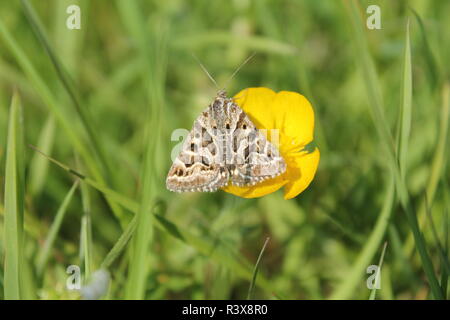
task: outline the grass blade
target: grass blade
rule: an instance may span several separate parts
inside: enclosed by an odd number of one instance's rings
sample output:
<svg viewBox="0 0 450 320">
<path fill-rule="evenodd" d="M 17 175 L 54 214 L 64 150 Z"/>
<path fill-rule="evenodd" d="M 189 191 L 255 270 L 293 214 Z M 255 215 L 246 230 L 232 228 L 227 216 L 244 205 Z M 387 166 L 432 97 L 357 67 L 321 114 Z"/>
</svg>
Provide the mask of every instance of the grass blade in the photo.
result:
<svg viewBox="0 0 450 320">
<path fill-rule="evenodd" d="M 179 49 L 186 50 L 192 50 L 207 46 L 233 43 L 231 44 L 253 51 L 263 52 L 282 55 L 293 55 L 297 54 L 298 50 L 297 48 L 289 44 L 266 37 L 258 36 L 243 36 L 237 37 L 229 32 L 211 30 L 206 33 L 186 36 L 179 38 L 174 41 L 174 46 Z"/>
<path fill-rule="evenodd" d="M 44 185 L 45 180 L 47 175 L 48 167 L 48 161 L 44 158 L 38 155 L 39 154 L 34 154 L 30 165 L 29 184 L 29 188 L 30 192 L 33 197 L 37 196 L 41 191 Z M 37 147 L 45 153 L 47 154 L 51 154 L 52 149 L 54 141 L 55 127 L 55 122 L 53 116 L 50 115 L 47 120 L 40 134 L 38 141 Z"/>
<path fill-rule="evenodd" d="M 136 217 L 134 217 L 127 226 L 113 247 L 108 253 L 103 261 L 101 265 L 101 269 L 106 269 L 110 268 L 113 262 L 121 255 L 136 229 L 136 221 L 137 223 Z"/>
<path fill-rule="evenodd" d="M 431 228 L 432 234 L 435 242 L 437 246 L 438 252 L 439 252 L 442 264 L 442 272 L 444 273 L 450 274 L 450 263 L 446 254 L 446 250 L 444 246 L 442 245 L 437 232 L 433 219 L 430 206 L 428 204 L 427 198 L 425 194 L 425 201 L 427 209 L 427 217 L 429 221 Z M 448 220 L 444 220 L 444 222 L 446 221 Z"/>
<path fill-rule="evenodd" d="M 363 72 L 367 92 L 373 117 L 374 123 L 386 154 L 388 163 L 394 175 L 396 188 L 400 203 L 405 213 L 414 238 L 416 247 L 419 253 L 423 267 L 435 299 L 443 299 L 442 292 L 437 279 L 432 262 L 426 249 L 426 245 L 423 235 L 420 230 L 416 215 L 411 204 L 408 191 L 393 146 L 393 139 L 387 122 L 384 115 L 382 97 L 375 66 L 368 49 L 367 39 L 364 34 L 363 24 L 359 13 L 357 1 L 351 0 L 346 1 L 352 23 L 355 43 L 358 54 L 358 59 Z M 406 36 L 406 48 L 409 48 L 409 24 L 408 22 Z M 404 83 L 410 80 L 404 78 Z"/>
<path fill-rule="evenodd" d="M 139 206 L 136 216 L 137 224 L 136 231 L 133 235 L 132 244 L 130 248 L 133 262 L 130 266 L 128 279 L 125 289 L 125 299 L 141 299 L 145 297 L 146 281 L 149 270 L 149 248 L 152 240 L 154 220 L 151 211 L 157 196 L 156 179 L 157 174 L 156 167 L 156 162 L 158 150 L 157 143 L 160 134 L 161 116 L 161 110 L 164 104 L 164 88 L 166 68 L 167 46 L 167 26 L 165 20 L 155 21 L 154 28 L 150 29 L 150 34 L 145 33 L 146 27 L 144 18 L 137 2 L 120 2 L 119 6 L 124 15 L 125 21 L 129 27 L 131 35 L 138 43 L 139 53 L 143 67 L 141 76 L 146 85 L 148 101 L 145 130 L 144 135 L 145 139 L 143 163 L 141 167 L 142 187 Z"/>
<path fill-rule="evenodd" d="M 100 183 L 104 184 L 105 180 L 102 175 L 98 164 L 85 144 L 84 139 L 80 138 L 83 136 L 76 130 L 76 126 L 72 125 L 73 119 L 63 110 L 52 92 L 30 60 L 0 19 L 0 35 L 16 60 L 19 65 L 30 79 L 40 97 L 47 106 L 66 134 L 74 148 L 83 159 L 86 165 L 93 176 Z M 110 202 L 108 198 L 107 199 L 108 203 L 115 214 L 116 217 L 121 217 L 121 212 L 119 207 L 114 202 Z"/>
<path fill-rule="evenodd" d="M 57 57 L 50 44 L 38 16 L 33 8 L 27 0 L 22 0 L 22 4 L 27 18 L 36 36 L 43 46 L 51 61 L 63 86 L 70 98 L 89 138 L 93 145 L 93 149 L 98 153 L 98 156 L 108 176 L 112 176 L 111 173 L 112 171 L 107 157 L 99 140 L 99 135 L 94 132 L 95 125 L 90 114 L 87 109 L 82 107 L 79 97 L 73 88 L 73 82 L 69 77 L 65 69 Z"/>
<path fill-rule="evenodd" d="M 443 235 L 444 233 L 444 257 L 448 257 L 449 249 L 449 233 L 448 231 L 449 227 L 448 212 L 448 208 L 446 208 L 444 214 Z M 450 273 L 445 270 L 443 270 L 441 274 L 441 285 L 444 295 L 444 299 L 447 299 L 448 281 L 448 280 Z M 442 261 L 443 265 L 444 261 Z"/>
<path fill-rule="evenodd" d="M 37 258 L 37 273 L 39 276 L 43 275 L 44 270 L 47 264 L 50 253 L 54 245 L 58 233 L 65 216 L 68 206 L 79 183 L 78 178 L 74 183 L 69 191 L 58 209 L 43 246 Z"/>
<path fill-rule="evenodd" d="M 75 149 L 84 157 L 87 164 L 95 164 L 95 162 L 81 140 L 78 134 L 71 125 L 71 119 L 60 109 L 56 99 L 49 88 L 40 76 L 38 72 L 24 52 L 0 20 L 0 34 L 6 44 L 10 49 L 12 54 L 15 58 L 23 70 L 31 80 L 35 87 L 37 93 L 41 96 L 43 101 L 47 104 L 57 120 L 59 121 L 63 130 L 65 130 Z M 96 177 L 99 171 L 96 167 L 89 168 Z"/>
<path fill-rule="evenodd" d="M 385 242 L 383 246 L 382 252 L 380 258 L 378 265 L 378 268 L 376 272 L 375 281 L 377 282 L 381 282 L 381 278 L 380 280 L 381 274 L 382 264 L 383 264 L 385 252 L 387 247 L 387 242 Z M 369 298 L 369 300 L 375 300 L 376 292 L 376 287 L 374 287 L 371 292 Z"/>
<path fill-rule="evenodd" d="M 433 204 L 439 182 L 443 174 L 446 162 L 446 150 L 448 147 L 449 141 L 448 132 L 450 113 L 450 84 L 446 83 L 442 92 L 442 100 L 443 102 L 440 116 L 439 135 L 431 166 L 431 170 L 426 188 L 426 193 L 431 206 Z M 425 201 L 420 202 L 418 214 L 419 225 L 422 229 L 426 222 L 427 208 Z M 412 234 L 410 234 L 407 239 L 404 246 L 404 251 L 407 256 L 411 255 L 414 246 Z"/>
<path fill-rule="evenodd" d="M 390 163 L 396 162 L 394 155 L 394 145 L 393 138 L 383 111 L 383 103 L 382 92 L 377 75 L 375 64 L 370 54 L 360 15 L 359 8 L 356 1 L 352 0 L 347 0 L 345 3 L 349 12 L 353 28 L 353 34 L 356 47 L 356 51 L 358 54 L 358 61 L 365 81 L 365 85 L 369 101 L 370 101 L 371 112 L 376 129 L 384 148 Z"/>
<path fill-rule="evenodd" d="M 427 63 L 428 70 L 433 87 L 435 87 L 439 84 L 442 77 L 441 72 L 441 68 L 439 67 L 435 57 L 431 49 L 430 43 L 429 43 L 427 35 L 427 31 L 423 22 L 423 21 L 417 11 L 412 8 L 410 8 L 416 19 L 418 23 L 420 30 L 422 38 L 424 55 Z"/>
<path fill-rule="evenodd" d="M 400 125 L 398 141 L 398 156 L 399 168 L 402 179 L 404 180 L 406 175 L 406 164 L 408 149 L 408 144 L 410 137 L 411 126 L 412 110 L 412 78 L 411 55 L 409 25 L 409 21 L 408 21 L 405 44 L 403 64 L 402 87 L 402 100 L 400 112 Z"/>
<path fill-rule="evenodd" d="M 345 281 L 340 284 L 331 295 L 330 299 L 340 300 L 349 299 L 359 283 L 361 282 L 361 278 L 380 245 L 390 221 L 391 214 L 392 214 L 395 197 L 395 187 L 393 179 L 391 179 L 387 188 L 384 202 L 382 210 L 378 217 L 376 224 L 366 243 L 360 252 L 355 262 L 349 271 Z"/>
<path fill-rule="evenodd" d="M 81 184 L 81 191 L 83 210 L 84 214 L 81 221 L 82 225 L 82 231 L 81 235 L 83 252 L 83 258 L 85 267 L 84 269 L 85 279 L 88 279 L 90 276 L 92 268 L 92 247 L 93 249 L 92 240 L 92 236 L 91 213 L 91 208 L 89 190 L 87 184 Z"/>
<path fill-rule="evenodd" d="M 14 92 L 11 103 L 8 128 L 6 158 L 5 174 L 4 215 L 5 254 L 4 277 L 4 295 L 5 299 L 21 299 L 21 276 L 24 263 L 23 252 L 24 233 L 23 229 L 24 217 L 24 191 L 23 142 L 23 126 L 22 111 L 18 93 Z"/>
<path fill-rule="evenodd" d="M 266 238 L 266 239 L 258 257 L 255 265 L 253 273 L 252 280 L 250 284 L 249 291 L 248 290 L 247 300 L 249 300 L 252 298 L 256 281 L 259 265 L 260 262 L 266 247 L 270 239 L 271 238 Z"/>
</svg>

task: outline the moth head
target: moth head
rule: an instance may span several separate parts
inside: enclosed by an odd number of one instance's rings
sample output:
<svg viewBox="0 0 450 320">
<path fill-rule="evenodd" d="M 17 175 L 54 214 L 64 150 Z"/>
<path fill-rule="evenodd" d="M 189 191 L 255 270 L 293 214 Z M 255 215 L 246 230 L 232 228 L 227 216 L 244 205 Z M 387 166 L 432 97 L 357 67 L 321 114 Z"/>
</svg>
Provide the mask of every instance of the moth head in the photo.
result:
<svg viewBox="0 0 450 320">
<path fill-rule="evenodd" d="M 225 90 L 223 89 L 219 90 L 217 93 L 217 97 L 215 98 L 219 98 L 226 99 L 227 95 Z"/>
<path fill-rule="evenodd" d="M 228 130 L 232 130 L 236 129 L 236 125 L 237 121 L 236 113 L 237 109 L 232 100 L 222 96 L 218 95 L 210 106 L 211 117 L 208 118 L 209 125 L 212 129 L 216 129 L 222 131 L 222 133 L 227 133 Z"/>
</svg>

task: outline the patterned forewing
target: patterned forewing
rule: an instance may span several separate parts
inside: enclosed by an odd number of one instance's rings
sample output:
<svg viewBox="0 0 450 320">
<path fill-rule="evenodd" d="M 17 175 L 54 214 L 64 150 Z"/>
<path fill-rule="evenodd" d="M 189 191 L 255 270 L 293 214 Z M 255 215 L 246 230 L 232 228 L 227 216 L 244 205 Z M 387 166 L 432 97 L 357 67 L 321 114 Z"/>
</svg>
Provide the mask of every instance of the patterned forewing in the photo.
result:
<svg viewBox="0 0 450 320">
<path fill-rule="evenodd" d="M 167 177 L 166 184 L 168 189 L 175 192 L 198 191 L 215 191 L 227 184 L 229 179 L 228 172 L 217 160 L 219 153 L 217 143 L 211 133 L 213 133 L 206 126 L 206 110 L 196 120 L 192 129 L 186 138 L 179 154 L 173 163 Z"/>
</svg>

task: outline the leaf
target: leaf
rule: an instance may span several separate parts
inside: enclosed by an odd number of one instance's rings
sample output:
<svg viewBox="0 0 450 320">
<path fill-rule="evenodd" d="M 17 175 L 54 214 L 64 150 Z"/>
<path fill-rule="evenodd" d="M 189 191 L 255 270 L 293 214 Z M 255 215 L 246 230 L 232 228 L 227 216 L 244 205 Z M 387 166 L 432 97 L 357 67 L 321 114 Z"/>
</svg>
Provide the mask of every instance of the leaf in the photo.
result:
<svg viewBox="0 0 450 320">
<path fill-rule="evenodd" d="M 45 241 L 43 246 L 38 255 L 37 260 L 37 274 L 41 276 L 42 275 L 47 264 L 50 253 L 53 247 L 55 242 L 62 223 L 64 219 L 68 206 L 79 183 L 78 180 L 76 180 L 69 191 L 58 209 Z"/>
<path fill-rule="evenodd" d="M 80 246 L 83 254 L 80 258 L 84 261 L 85 268 L 84 269 L 84 274 L 86 279 L 90 277 L 92 265 L 92 252 L 93 248 L 92 235 L 91 208 L 89 190 L 87 184 L 81 184 L 81 191 L 83 210 L 83 215 L 81 221 L 81 238 L 80 242 L 83 244 Z"/>
<path fill-rule="evenodd" d="M 374 256 L 386 232 L 386 230 L 390 222 L 390 218 L 393 211 L 395 196 L 395 188 L 393 179 L 391 179 L 388 184 L 382 209 L 378 217 L 375 225 L 364 246 L 361 250 L 352 266 L 349 270 L 346 277 L 346 281 L 344 281 L 335 289 L 330 298 L 330 299 L 341 300 L 352 298 L 352 294 L 360 282 L 365 270 Z"/>
<path fill-rule="evenodd" d="M 254 268 L 252 280 L 250 284 L 249 291 L 248 290 L 247 300 L 250 300 L 253 295 L 253 293 L 256 281 L 259 265 L 260 262 L 266 247 L 270 239 L 271 238 L 266 238 L 266 239 L 262 248 L 259 255 Z"/>
<path fill-rule="evenodd" d="M 24 264 L 23 251 L 24 232 L 23 228 L 24 220 L 24 190 L 23 141 L 23 126 L 22 109 L 18 93 L 14 92 L 12 99 L 10 110 L 8 128 L 6 157 L 5 176 L 5 193 L 4 197 L 5 201 L 4 216 L 5 254 L 4 277 L 4 291 L 5 299 L 21 299 L 21 279 L 22 269 Z"/>
<path fill-rule="evenodd" d="M 406 164 L 411 127 L 412 109 L 412 85 L 411 50 L 410 45 L 409 22 L 408 20 L 405 44 L 403 64 L 402 87 L 402 102 L 400 110 L 400 135 L 398 138 L 398 149 L 399 169 L 403 179 L 405 179 Z"/>
<path fill-rule="evenodd" d="M 442 105 L 441 112 L 439 116 L 440 121 L 439 130 L 439 134 L 432 161 L 430 173 L 426 189 L 427 198 L 431 206 L 434 200 L 439 182 L 441 177 L 445 177 L 444 171 L 447 157 L 446 152 L 449 139 L 448 134 L 449 130 L 448 129 L 450 117 L 450 84 L 446 83 L 442 91 Z M 427 216 L 427 206 L 423 198 L 419 206 L 418 214 L 419 226 L 422 228 L 425 224 Z M 406 255 L 411 255 L 413 248 L 413 239 L 411 235 L 409 235 L 405 242 L 404 248 L 403 248 Z"/>
<path fill-rule="evenodd" d="M 423 22 L 423 21 L 417 11 L 412 8 L 410 8 L 414 15 L 418 23 L 422 37 L 423 48 L 423 52 L 430 77 L 433 87 L 436 87 L 440 83 L 442 78 L 441 69 L 438 65 L 437 61 L 431 49 L 427 34 L 427 31 Z"/>
<path fill-rule="evenodd" d="M 385 242 L 383 246 L 381 255 L 379 260 L 378 267 L 376 270 L 375 279 L 376 282 L 381 282 L 381 272 L 384 259 L 385 253 L 387 246 L 387 242 Z M 369 300 L 375 300 L 376 292 L 377 288 L 375 286 L 371 291 L 369 298 Z"/>
<path fill-rule="evenodd" d="M 30 194 L 35 197 L 40 193 L 43 187 L 47 177 L 48 165 L 48 161 L 44 158 L 35 153 L 31 161 L 30 168 L 29 179 L 28 177 Z M 54 117 L 50 115 L 47 119 L 45 124 L 39 136 L 37 147 L 45 153 L 47 154 L 51 154 L 52 149 L 54 141 L 55 128 L 55 124 Z"/>
</svg>

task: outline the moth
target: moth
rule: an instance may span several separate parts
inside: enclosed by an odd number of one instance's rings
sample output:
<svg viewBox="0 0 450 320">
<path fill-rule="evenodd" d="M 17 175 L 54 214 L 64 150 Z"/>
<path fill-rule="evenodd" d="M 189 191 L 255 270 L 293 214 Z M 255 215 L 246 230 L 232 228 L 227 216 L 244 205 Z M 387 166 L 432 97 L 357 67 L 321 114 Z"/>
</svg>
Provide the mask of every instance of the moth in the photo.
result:
<svg viewBox="0 0 450 320">
<path fill-rule="evenodd" d="M 176 192 L 212 192 L 230 184 L 241 186 L 253 185 L 267 179 L 275 177 L 285 172 L 286 164 L 277 147 L 266 139 L 265 135 L 257 129 L 246 113 L 237 105 L 234 99 L 228 98 L 224 90 L 219 90 L 214 100 L 200 115 L 195 121 L 192 129 L 186 138 L 178 155 L 174 161 L 168 173 L 166 184 L 168 190 Z"/>
</svg>

